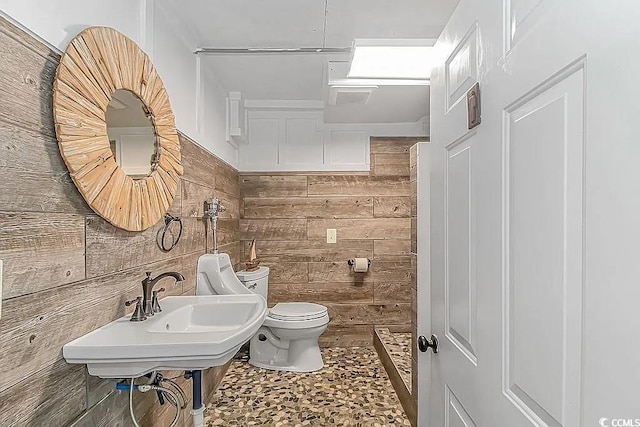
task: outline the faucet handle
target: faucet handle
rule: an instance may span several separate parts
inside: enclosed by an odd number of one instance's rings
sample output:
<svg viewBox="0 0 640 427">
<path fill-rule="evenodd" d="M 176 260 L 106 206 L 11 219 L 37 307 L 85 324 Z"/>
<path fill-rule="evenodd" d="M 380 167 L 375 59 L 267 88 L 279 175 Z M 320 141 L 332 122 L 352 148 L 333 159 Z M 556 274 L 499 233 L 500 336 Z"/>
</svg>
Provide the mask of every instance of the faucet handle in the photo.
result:
<svg viewBox="0 0 640 427">
<path fill-rule="evenodd" d="M 142 301 L 142 296 L 139 296 L 131 300 L 125 301 L 125 306 L 130 306 L 135 303 L 141 303 Z"/>
<path fill-rule="evenodd" d="M 136 298 L 125 302 L 125 306 L 130 306 L 135 303 L 136 304 L 134 312 L 131 317 L 130 321 L 134 322 L 143 321 L 147 318 L 142 307 L 143 303 L 143 298 L 141 295 Z"/>
<path fill-rule="evenodd" d="M 152 308 L 154 313 L 157 313 L 162 311 L 161 307 L 159 304 L 158 294 L 161 292 L 165 292 L 167 290 L 163 287 L 155 291 L 154 289 L 152 292 Z"/>
</svg>

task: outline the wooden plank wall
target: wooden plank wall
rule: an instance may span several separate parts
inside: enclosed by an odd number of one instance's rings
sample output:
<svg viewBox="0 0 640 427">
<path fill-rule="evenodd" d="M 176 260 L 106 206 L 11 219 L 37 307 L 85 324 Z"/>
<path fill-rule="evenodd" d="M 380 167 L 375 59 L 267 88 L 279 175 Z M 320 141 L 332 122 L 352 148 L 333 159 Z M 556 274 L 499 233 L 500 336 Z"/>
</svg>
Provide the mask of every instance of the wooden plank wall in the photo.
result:
<svg viewBox="0 0 640 427">
<path fill-rule="evenodd" d="M 343 346 L 372 345 L 373 325 L 411 325 L 411 198 L 409 149 L 415 142 L 425 138 L 371 138 L 371 169 L 369 173 L 354 174 L 300 173 L 266 174 L 249 173 L 240 175 L 241 195 L 240 232 L 245 258 L 250 239 L 257 239 L 258 258 L 271 269 L 269 284 L 269 304 L 290 301 L 316 302 L 328 306 L 331 322 L 321 341 L 322 345 Z M 368 274 L 353 274 L 346 260 L 355 257 L 368 257 L 373 261 Z M 326 228 L 337 228 L 337 244 L 326 244 Z"/>
<path fill-rule="evenodd" d="M 229 207 L 219 223 L 223 251 L 231 253 L 235 262 L 240 262 L 238 172 L 181 135 L 185 174 L 171 212 L 183 218 L 184 234 L 178 246 L 169 253 L 162 253 L 156 245 L 156 236 L 161 224 L 139 234 L 116 229 L 91 212 L 72 183 L 57 148 L 52 117 L 52 83 L 59 55 L 0 17 L 0 150 L 0 258 L 4 260 L 3 309 L 0 327 L 0 426 L 29 425 L 64 426 L 74 422 L 78 425 L 129 425 L 126 402 L 113 391 L 113 383 L 87 376 L 84 366 L 66 364 L 62 356 L 62 345 L 125 314 L 124 301 L 141 294 L 141 281 L 146 270 L 156 273 L 171 270 L 183 272 L 188 280 L 177 285 L 167 280 L 163 284 L 170 295 L 193 294 L 195 286 L 196 259 L 211 247 L 211 240 L 205 233 L 205 222 L 201 219 L 203 201 L 216 195 Z M 136 399 L 136 413 L 145 425 L 166 425 L 173 415 L 171 407 L 159 409 L 150 392 L 144 399 Z M 225 369 L 211 369 L 205 375 L 207 391 L 212 391 Z"/>
</svg>

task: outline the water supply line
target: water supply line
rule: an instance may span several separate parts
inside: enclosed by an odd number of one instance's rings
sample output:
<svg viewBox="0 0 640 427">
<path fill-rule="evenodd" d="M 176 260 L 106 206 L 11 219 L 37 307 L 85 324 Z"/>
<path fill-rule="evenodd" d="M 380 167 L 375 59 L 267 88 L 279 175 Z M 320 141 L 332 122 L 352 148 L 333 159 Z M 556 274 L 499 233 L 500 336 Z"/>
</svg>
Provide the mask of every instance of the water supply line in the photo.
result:
<svg viewBox="0 0 640 427">
<path fill-rule="evenodd" d="M 160 373 L 155 371 L 145 376 L 149 378 L 147 384 L 135 384 L 136 377 L 131 378 L 130 381 L 123 381 L 116 384 L 116 390 L 120 391 L 129 390 L 129 412 L 133 423 L 135 427 L 141 427 L 134 416 L 133 401 L 133 395 L 134 391 L 145 393 L 153 390 L 157 392 L 161 404 L 164 404 L 164 399 L 170 403 L 176 410 L 174 417 L 169 427 L 176 427 L 178 423 L 180 412 L 187 407 L 188 399 L 185 393 L 179 385 L 173 379 L 180 377 L 166 378 Z M 194 427 L 204 427 L 204 418 L 205 406 L 202 401 L 202 370 L 184 371 L 183 378 L 192 380 L 192 409 L 191 413 Z"/>
<path fill-rule="evenodd" d="M 210 220 L 211 224 L 212 231 L 213 237 L 213 249 L 212 253 L 216 254 L 218 253 L 217 232 L 217 222 L 219 213 L 226 211 L 226 208 L 221 202 L 218 198 L 214 197 L 211 201 L 204 201 L 204 218 Z"/>
<path fill-rule="evenodd" d="M 176 409 L 174 417 L 169 427 L 173 427 L 177 426 L 181 409 L 184 409 L 186 402 L 186 396 L 181 392 L 184 404 L 180 405 L 180 399 L 174 390 L 164 387 L 151 384 L 144 384 L 138 385 L 134 384 L 135 378 L 132 378 L 128 387 L 129 391 L 129 410 L 132 421 L 135 427 L 140 427 L 140 426 L 135 417 L 133 407 L 133 394 L 134 390 L 144 393 L 153 390 L 161 392 L 166 396 L 168 401 Z M 117 389 L 121 390 L 125 384 L 118 384 Z"/>
</svg>

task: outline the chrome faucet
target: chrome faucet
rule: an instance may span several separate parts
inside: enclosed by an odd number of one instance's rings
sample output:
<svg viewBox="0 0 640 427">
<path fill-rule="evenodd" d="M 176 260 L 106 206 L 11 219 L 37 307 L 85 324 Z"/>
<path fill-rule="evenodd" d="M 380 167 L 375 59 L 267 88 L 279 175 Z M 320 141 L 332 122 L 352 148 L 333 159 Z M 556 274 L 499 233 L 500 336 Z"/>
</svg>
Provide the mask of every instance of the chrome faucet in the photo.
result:
<svg viewBox="0 0 640 427">
<path fill-rule="evenodd" d="M 175 272 L 166 272 L 161 274 L 154 278 L 151 278 L 151 272 L 146 272 L 146 278 L 142 281 L 143 295 L 142 305 L 144 309 L 144 316 L 153 316 L 155 312 L 154 307 L 152 294 L 153 288 L 157 282 L 164 278 L 169 277 L 173 277 L 178 282 L 183 281 L 184 277 L 181 273 Z M 159 304 L 156 310 L 159 311 Z M 157 305 L 157 299 L 156 302 Z"/>
</svg>

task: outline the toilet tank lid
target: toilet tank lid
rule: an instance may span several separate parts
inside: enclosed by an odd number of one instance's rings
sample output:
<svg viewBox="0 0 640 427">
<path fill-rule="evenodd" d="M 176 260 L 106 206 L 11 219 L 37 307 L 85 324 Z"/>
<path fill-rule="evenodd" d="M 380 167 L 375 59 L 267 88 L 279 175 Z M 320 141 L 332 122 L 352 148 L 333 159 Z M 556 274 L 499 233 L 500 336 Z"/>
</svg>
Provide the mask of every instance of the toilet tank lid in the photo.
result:
<svg viewBox="0 0 640 427">
<path fill-rule="evenodd" d="M 235 273 L 240 281 L 246 281 L 257 280 L 266 277 L 269 273 L 269 267 L 262 266 L 255 270 L 251 271 L 242 270 Z"/>
</svg>

